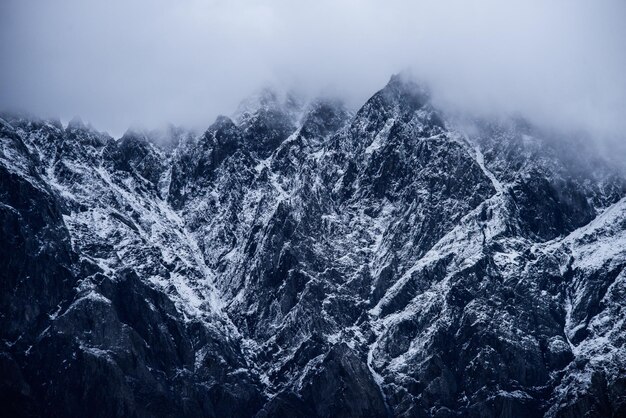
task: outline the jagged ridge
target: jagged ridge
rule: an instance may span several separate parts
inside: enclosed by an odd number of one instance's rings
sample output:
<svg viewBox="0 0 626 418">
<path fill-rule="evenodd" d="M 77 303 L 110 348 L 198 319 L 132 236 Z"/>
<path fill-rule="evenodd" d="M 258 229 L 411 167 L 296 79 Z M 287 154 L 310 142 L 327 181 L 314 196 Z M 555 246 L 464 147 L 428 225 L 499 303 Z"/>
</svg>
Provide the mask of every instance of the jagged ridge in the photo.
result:
<svg viewBox="0 0 626 418">
<path fill-rule="evenodd" d="M 241 108 L 234 121 L 222 116 L 200 137 L 177 129 L 164 134 L 130 131 L 117 141 L 75 120 L 65 128 L 59 123 L 4 115 L 1 136 L 3 256 L 2 328 L 5 403 L 13 415 L 49 415 L 224 416 L 567 416 L 624 414 L 626 390 L 624 340 L 626 230 L 624 177 L 588 150 L 584 152 L 521 121 L 471 121 L 472 128 L 433 107 L 425 88 L 396 75 L 354 115 L 335 100 L 317 100 L 308 104 L 267 91 Z"/>
</svg>

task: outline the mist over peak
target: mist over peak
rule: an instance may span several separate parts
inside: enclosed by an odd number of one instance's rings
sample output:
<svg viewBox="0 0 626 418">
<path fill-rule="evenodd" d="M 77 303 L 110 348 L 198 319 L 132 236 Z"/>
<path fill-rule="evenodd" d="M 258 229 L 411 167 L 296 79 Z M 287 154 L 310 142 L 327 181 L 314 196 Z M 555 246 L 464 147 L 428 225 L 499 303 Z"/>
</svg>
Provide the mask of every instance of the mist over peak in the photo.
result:
<svg viewBox="0 0 626 418">
<path fill-rule="evenodd" d="M 516 1 L 504 3 L 490 0 L 469 3 L 456 0 L 437 2 L 323 0 L 310 5 L 278 0 L 220 2 L 112 1 L 95 5 L 76 0 L 54 2 L 6 0 L 0 6 L 0 108 L 22 108 L 44 117 L 58 117 L 67 121 L 76 114 L 118 137 L 131 125 L 158 126 L 168 123 L 202 129 L 219 114 L 231 114 L 247 94 L 267 84 L 308 97 L 327 96 L 340 97 L 354 110 L 389 80 L 389 76 L 407 67 L 431 89 L 433 102 L 477 114 L 518 114 L 554 129 L 585 130 L 595 138 L 607 138 L 618 144 L 626 130 L 626 50 L 624 46 L 626 3 L 619 1 Z"/>
</svg>

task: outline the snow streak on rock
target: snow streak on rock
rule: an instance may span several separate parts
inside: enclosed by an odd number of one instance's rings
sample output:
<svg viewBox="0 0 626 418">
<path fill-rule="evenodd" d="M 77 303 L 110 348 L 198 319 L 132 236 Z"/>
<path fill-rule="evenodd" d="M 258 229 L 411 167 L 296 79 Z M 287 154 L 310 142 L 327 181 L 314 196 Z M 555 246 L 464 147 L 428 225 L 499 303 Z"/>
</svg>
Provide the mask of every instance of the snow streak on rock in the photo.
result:
<svg viewBox="0 0 626 418">
<path fill-rule="evenodd" d="M 10 377 L 3 385 L 12 415 L 116 416 L 120 415 L 251 416 L 617 416 L 626 413 L 625 297 L 626 293 L 626 183 L 620 173 L 589 150 L 548 135 L 522 121 L 460 121 L 434 108 L 425 89 L 396 75 L 354 114 L 337 101 L 321 99 L 308 103 L 267 90 L 243 103 L 233 120 L 221 116 L 201 136 L 173 127 L 164 132 L 128 132 L 117 141 L 74 120 L 65 128 L 58 122 L 6 115 L 0 122 L 0 153 L 3 286 L 1 326 L 3 343 L 0 362 Z"/>
</svg>

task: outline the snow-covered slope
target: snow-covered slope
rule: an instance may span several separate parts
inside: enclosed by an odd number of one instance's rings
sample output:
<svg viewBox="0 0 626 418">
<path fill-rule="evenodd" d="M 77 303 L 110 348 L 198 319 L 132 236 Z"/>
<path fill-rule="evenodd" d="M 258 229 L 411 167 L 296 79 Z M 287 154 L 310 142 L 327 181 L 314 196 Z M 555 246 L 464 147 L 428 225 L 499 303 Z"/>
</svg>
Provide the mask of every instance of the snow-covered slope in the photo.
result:
<svg viewBox="0 0 626 418">
<path fill-rule="evenodd" d="M 621 174 L 587 149 L 583 152 L 520 121 L 464 121 L 452 119 L 431 105 L 427 90 L 397 75 L 353 115 L 338 101 L 322 99 L 307 103 L 266 90 L 244 103 L 233 120 L 221 116 L 202 136 L 171 128 L 166 132 L 128 132 L 117 141 L 75 120 L 65 128 L 57 122 L 3 115 L 0 135 L 2 255 L 2 353 L 4 403 L 13 415 L 256 416 L 617 416 L 626 413 L 625 341 L 626 184 Z"/>
</svg>

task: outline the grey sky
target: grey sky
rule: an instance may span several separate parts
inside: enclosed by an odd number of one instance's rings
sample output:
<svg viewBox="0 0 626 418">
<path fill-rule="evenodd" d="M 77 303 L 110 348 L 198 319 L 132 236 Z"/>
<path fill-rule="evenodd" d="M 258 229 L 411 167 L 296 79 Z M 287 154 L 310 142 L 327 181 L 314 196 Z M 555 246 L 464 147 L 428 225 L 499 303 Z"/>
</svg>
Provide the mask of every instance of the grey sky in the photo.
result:
<svg viewBox="0 0 626 418">
<path fill-rule="evenodd" d="M 80 0 L 1 0 L 0 5 L 0 108 L 20 108 L 42 116 L 57 116 L 67 120 L 76 114 L 100 128 L 120 135 L 132 123 L 152 127 L 166 122 L 206 128 L 219 113 L 230 114 L 242 98 L 267 83 L 314 93 L 340 95 L 355 107 L 384 84 L 392 73 L 407 69 L 430 84 L 438 102 L 478 112 L 518 112 L 540 122 L 560 127 L 588 129 L 598 136 L 614 136 L 626 131 L 626 1 L 576 1 L 496 1 L 320 0 L 308 2 L 290 1 L 109 0 L 100 2 Z"/>
</svg>

